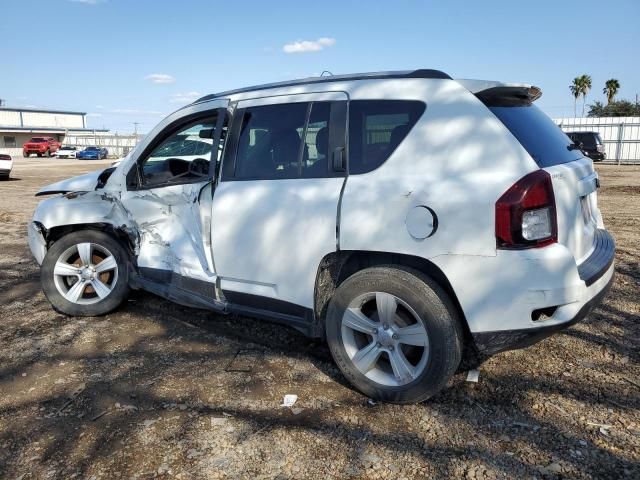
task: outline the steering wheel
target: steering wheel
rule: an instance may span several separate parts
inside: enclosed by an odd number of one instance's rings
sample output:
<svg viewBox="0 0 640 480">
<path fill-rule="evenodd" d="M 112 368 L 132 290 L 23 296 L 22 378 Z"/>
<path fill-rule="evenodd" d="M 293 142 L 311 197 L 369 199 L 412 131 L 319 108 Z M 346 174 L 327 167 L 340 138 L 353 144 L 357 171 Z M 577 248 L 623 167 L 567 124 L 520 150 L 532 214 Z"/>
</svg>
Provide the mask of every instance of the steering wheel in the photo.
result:
<svg viewBox="0 0 640 480">
<path fill-rule="evenodd" d="M 208 177 L 209 171 L 209 161 L 203 158 L 197 158 L 190 162 L 183 159 L 175 158 L 170 158 L 165 161 L 168 167 L 168 169 L 173 175 L 169 181 L 173 182 L 186 176 L 193 176 L 199 178 L 204 177 Z M 180 173 L 174 173 L 178 166 L 181 169 L 185 169 Z"/>
<path fill-rule="evenodd" d="M 195 158 L 189 165 L 188 172 L 186 173 L 192 174 L 199 177 L 204 176 L 208 176 L 209 174 L 210 162 L 203 158 Z"/>
</svg>

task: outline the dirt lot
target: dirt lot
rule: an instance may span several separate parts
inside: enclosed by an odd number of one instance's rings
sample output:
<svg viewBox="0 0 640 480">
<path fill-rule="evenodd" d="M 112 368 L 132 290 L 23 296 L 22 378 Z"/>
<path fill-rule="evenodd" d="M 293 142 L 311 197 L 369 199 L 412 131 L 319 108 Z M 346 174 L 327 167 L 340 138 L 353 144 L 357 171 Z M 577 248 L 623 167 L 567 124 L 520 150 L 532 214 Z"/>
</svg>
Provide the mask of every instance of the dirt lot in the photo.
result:
<svg viewBox="0 0 640 480">
<path fill-rule="evenodd" d="M 616 281 L 605 303 L 580 324 L 529 349 L 501 354 L 482 365 L 479 384 L 467 383 L 462 373 L 455 376 L 448 389 L 427 403 L 409 406 L 373 404 L 346 385 L 324 345 L 314 343 L 293 331 L 261 321 L 221 316 L 173 305 L 150 294 L 137 293 L 117 312 L 102 318 L 71 319 L 53 312 L 40 290 L 39 273 L 26 245 L 25 228 L 37 201 L 32 194 L 43 184 L 90 170 L 109 162 L 60 161 L 52 159 L 17 159 L 12 181 L 0 183 L 0 350 L 0 478 L 95 479 L 170 477 L 177 478 L 470 478 L 640 478 L 640 167 L 601 166 L 600 206 L 618 245 Z M 288 392 L 300 396 L 293 410 L 278 406 Z"/>
</svg>

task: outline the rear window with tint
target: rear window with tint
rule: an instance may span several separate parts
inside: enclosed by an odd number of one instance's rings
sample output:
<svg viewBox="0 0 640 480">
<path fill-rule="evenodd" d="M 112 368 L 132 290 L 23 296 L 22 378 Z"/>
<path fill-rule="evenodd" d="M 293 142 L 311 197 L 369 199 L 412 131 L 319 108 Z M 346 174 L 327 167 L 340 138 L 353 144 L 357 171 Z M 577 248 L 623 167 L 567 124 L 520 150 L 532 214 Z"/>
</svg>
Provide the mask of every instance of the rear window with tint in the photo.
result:
<svg viewBox="0 0 640 480">
<path fill-rule="evenodd" d="M 580 142 L 587 148 L 595 148 L 597 139 L 595 134 L 591 133 L 573 133 L 569 136 L 576 142 Z"/>
<path fill-rule="evenodd" d="M 488 107 L 495 114 L 523 146 L 536 162 L 540 168 L 566 163 L 579 159 L 583 156 L 580 150 L 571 150 L 567 148 L 572 142 L 570 138 L 544 113 L 534 105 L 527 106 L 501 107 Z"/>
<path fill-rule="evenodd" d="M 349 174 L 360 174 L 370 172 L 384 163 L 407 135 L 424 111 L 426 107 L 424 103 L 419 101 L 385 100 L 354 100 L 349 103 Z"/>
</svg>

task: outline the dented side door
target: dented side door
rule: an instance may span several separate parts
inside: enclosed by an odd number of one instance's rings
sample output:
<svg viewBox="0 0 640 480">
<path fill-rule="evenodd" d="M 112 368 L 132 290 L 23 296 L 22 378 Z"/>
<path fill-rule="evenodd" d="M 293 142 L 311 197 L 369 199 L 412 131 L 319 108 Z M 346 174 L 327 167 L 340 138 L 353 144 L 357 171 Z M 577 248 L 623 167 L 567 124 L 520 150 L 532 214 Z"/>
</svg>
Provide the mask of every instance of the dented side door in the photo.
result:
<svg viewBox="0 0 640 480">
<path fill-rule="evenodd" d="M 222 130 L 226 120 L 228 101 L 217 100 L 201 106 L 188 107 L 182 116 L 172 119 L 151 138 L 145 141 L 149 144 L 142 148 L 132 167 L 135 171 L 130 172 L 127 189 L 121 194 L 121 203 L 135 222 L 140 239 L 136 262 L 139 275 L 150 281 L 175 287 L 184 291 L 215 300 L 216 274 L 212 259 L 210 245 L 210 228 L 212 186 L 222 141 Z M 193 164 L 199 162 L 199 174 L 203 172 L 204 159 L 210 164 L 208 174 L 198 177 L 191 171 Z M 209 125 L 213 126 L 211 138 L 200 137 Z M 204 155 L 203 142 L 210 146 L 208 153 Z M 191 126 L 200 127 L 199 131 L 190 131 Z M 187 163 L 189 170 L 185 173 L 181 171 Z"/>
</svg>

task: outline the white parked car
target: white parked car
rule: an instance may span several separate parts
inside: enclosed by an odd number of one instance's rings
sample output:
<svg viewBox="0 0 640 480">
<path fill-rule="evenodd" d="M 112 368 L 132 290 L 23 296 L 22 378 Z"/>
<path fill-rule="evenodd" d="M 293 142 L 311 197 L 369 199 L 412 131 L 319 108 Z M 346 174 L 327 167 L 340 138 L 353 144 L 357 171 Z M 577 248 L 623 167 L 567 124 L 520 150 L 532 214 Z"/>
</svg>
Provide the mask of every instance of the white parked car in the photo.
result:
<svg viewBox="0 0 640 480">
<path fill-rule="evenodd" d="M 78 150 L 78 148 L 74 146 L 62 146 L 61 148 L 57 150 L 54 154 L 57 158 L 76 158 L 76 154 Z"/>
<path fill-rule="evenodd" d="M 56 311 L 79 316 L 106 314 L 121 305 L 131 288 L 147 290 L 181 304 L 226 313 L 233 312 L 284 323 L 314 337 L 325 337 L 338 366 L 354 386 L 372 398 L 401 403 L 421 401 L 441 391 L 466 354 L 482 358 L 501 351 L 526 346 L 583 318 L 603 298 L 613 278 L 614 241 L 605 228 L 597 204 L 598 175 L 588 159 L 554 123 L 533 104 L 542 91 L 530 85 L 454 79 L 436 70 L 418 70 L 315 78 L 253 87 L 207 96 L 168 116 L 116 167 L 46 186 L 37 195 L 62 193 L 39 203 L 29 228 L 29 246 L 40 265 L 43 290 Z"/>
<path fill-rule="evenodd" d="M 10 178 L 11 173 L 13 165 L 13 161 L 11 156 L 7 154 L 0 154 L 0 179 L 7 180 Z"/>
</svg>

